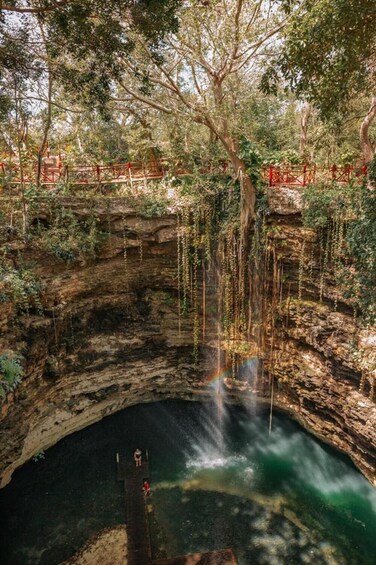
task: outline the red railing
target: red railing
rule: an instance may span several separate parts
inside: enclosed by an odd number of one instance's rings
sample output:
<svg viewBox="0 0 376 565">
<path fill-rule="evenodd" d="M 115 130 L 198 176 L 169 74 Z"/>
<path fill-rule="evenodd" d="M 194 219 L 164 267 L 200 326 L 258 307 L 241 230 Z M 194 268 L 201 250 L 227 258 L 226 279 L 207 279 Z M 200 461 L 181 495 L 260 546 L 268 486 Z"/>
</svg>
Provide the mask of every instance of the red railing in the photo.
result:
<svg viewBox="0 0 376 565">
<path fill-rule="evenodd" d="M 132 184 L 133 182 L 157 179 L 163 178 L 166 174 L 170 173 L 176 176 L 182 176 L 192 174 L 181 163 L 173 164 L 165 160 L 157 160 L 159 161 L 140 162 L 136 161 L 119 164 L 107 165 L 80 165 L 76 166 L 64 165 L 60 162 L 51 164 L 46 164 L 42 166 L 40 182 L 45 185 L 55 185 L 60 181 L 64 181 L 76 185 L 85 185 L 115 183 L 127 183 Z M 19 164 L 2 162 L 0 165 L 0 177 L 3 177 L 3 184 L 20 184 L 21 180 L 20 169 Z M 27 183 L 31 183 L 36 181 L 36 164 L 28 172 L 24 172 L 23 182 Z M 211 165 L 201 169 L 200 172 L 205 172 L 214 171 L 216 165 Z M 217 165 L 218 172 L 223 172 L 225 168 L 222 162 Z"/>
<path fill-rule="evenodd" d="M 263 173 L 263 179 L 268 182 L 270 187 L 277 186 L 300 187 L 305 187 L 316 182 L 332 180 L 340 184 L 348 184 L 352 181 L 356 181 L 361 182 L 367 174 L 367 165 L 351 166 L 340 166 L 334 165 L 328 168 L 322 167 L 318 167 L 313 164 L 311 165 L 283 165 L 279 166 L 273 165 L 264 168 Z"/>
<path fill-rule="evenodd" d="M 145 162 L 134 161 L 120 164 L 106 165 L 80 165 L 76 166 L 64 165 L 59 158 L 51 158 L 49 163 L 44 163 L 41 170 L 40 182 L 44 185 L 55 185 L 61 181 L 68 182 L 74 185 L 94 185 L 111 183 L 130 184 L 148 180 L 161 179 L 168 174 L 176 176 L 184 176 L 192 174 L 182 163 L 172 163 L 164 159 Z M 288 164 L 279 166 L 271 165 L 263 169 L 263 178 L 270 186 L 305 187 L 316 182 L 332 180 L 341 184 L 347 184 L 352 181 L 361 182 L 367 174 L 367 166 L 363 164 L 358 166 L 340 166 L 334 165 L 328 168 L 320 167 L 311 164 L 295 165 Z M 21 184 L 19 164 L 0 162 L 0 183 L 10 185 Z M 209 163 L 198 168 L 199 174 L 227 174 L 229 169 L 229 163 L 224 160 L 214 163 Z M 30 171 L 25 170 L 23 181 L 28 184 L 35 182 L 37 168 L 34 164 Z"/>
<path fill-rule="evenodd" d="M 315 182 L 316 166 L 302 165 L 295 166 L 291 165 L 281 166 L 276 166 L 272 165 L 265 169 L 264 170 L 264 180 L 268 180 L 269 186 L 299 186 L 304 187 Z"/>
<path fill-rule="evenodd" d="M 333 179 L 338 183 L 343 183 L 347 184 L 353 180 L 358 180 L 362 181 L 365 176 L 367 176 L 368 169 L 367 165 L 364 164 L 356 166 L 351 166 L 347 165 L 342 167 L 338 167 L 334 164 L 331 168 L 332 181 Z"/>
</svg>

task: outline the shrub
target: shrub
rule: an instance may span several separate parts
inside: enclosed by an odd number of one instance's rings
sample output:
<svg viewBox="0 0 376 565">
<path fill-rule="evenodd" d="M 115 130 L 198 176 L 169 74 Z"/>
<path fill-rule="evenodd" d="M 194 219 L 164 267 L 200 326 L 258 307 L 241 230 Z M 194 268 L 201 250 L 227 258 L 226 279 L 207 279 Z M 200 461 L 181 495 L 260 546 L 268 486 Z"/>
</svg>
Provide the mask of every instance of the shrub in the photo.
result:
<svg viewBox="0 0 376 565">
<path fill-rule="evenodd" d="M 145 200 L 140 207 L 140 213 L 143 217 L 147 218 L 160 217 L 164 215 L 168 212 L 168 206 L 167 202 L 162 200 L 158 201 L 145 199 Z"/>
<path fill-rule="evenodd" d="M 326 227 L 333 216 L 340 214 L 345 217 L 350 215 L 352 211 L 352 203 L 360 187 L 350 185 L 339 185 L 335 183 L 319 183 L 314 185 L 310 185 L 305 191 L 303 195 L 303 200 L 305 204 L 303 211 L 303 222 L 306 227 L 317 228 L 322 228 Z"/>
<path fill-rule="evenodd" d="M 22 360 L 21 356 L 17 355 L 13 353 L 11 354 L 5 353 L 0 356 L 0 398 L 4 399 L 7 393 L 14 390 L 21 381 L 23 374 L 23 369 L 21 364 Z"/>
<path fill-rule="evenodd" d="M 10 302 L 14 304 L 19 312 L 24 313 L 28 313 L 31 308 L 35 308 L 39 313 L 43 310 L 40 299 L 42 284 L 31 270 L 21 267 L 17 269 L 3 261 L 0 265 L 0 302 Z"/>
<path fill-rule="evenodd" d="M 40 246 L 60 260 L 69 263 L 83 256 L 95 258 L 102 242 L 107 235 L 98 228 L 98 222 L 96 218 L 92 216 L 87 219 L 78 220 L 72 212 L 63 208 L 59 208 L 54 211 L 54 217 L 51 225 L 47 228 L 39 229 L 35 236 Z"/>
</svg>

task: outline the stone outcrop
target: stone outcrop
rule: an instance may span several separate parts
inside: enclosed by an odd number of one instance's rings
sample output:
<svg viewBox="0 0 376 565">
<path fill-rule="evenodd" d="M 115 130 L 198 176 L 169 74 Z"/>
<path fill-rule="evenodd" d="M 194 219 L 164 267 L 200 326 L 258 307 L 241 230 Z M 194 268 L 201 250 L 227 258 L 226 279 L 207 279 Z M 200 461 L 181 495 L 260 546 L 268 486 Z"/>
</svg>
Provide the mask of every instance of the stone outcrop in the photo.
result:
<svg viewBox="0 0 376 565">
<path fill-rule="evenodd" d="M 106 565 L 113 565 L 116 563 L 127 563 L 127 537 L 125 525 L 119 525 L 112 528 L 108 528 L 101 531 L 90 539 L 81 549 L 81 550 L 68 560 L 60 564 L 62 565 L 93 565 L 97 564 Z"/>
<path fill-rule="evenodd" d="M 0 304 L 0 348 L 21 352 L 25 360 L 25 376 L 15 392 L 10 394 L 2 407 L 0 451 L 2 486 L 9 481 L 14 470 L 40 451 L 46 449 L 65 436 L 125 407 L 138 403 L 170 398 L 195 399 L 208 396 L 206 377 L 210 369 L 210 320 L 207 316 L 208 345 L 197 368 L 192 357 L 192 318 L 179 319 L 177 295 L 176 222 L 174 213 L 158 218 L 144 218 L 121 199 L 108 199 L 89 204 L 87 199 L 72 198 L 61 201 L 81 219 L 94 212 L 99 223 L 110 231 L 96 259 L 81 259 L 68 266 L 35 246 L 12 241 L 8 243 L 8 254 L 16 260 L 20 247 L 43 282 L 43 314 L 32 312 L 27 316 L 19 316 L 9 303 Z M 290 283 L 289 291 L 280 307 L 276 328 L 275 349 L 278 360 L 275 370 L 274 405 L 286 410 L 316 435 L 348 454 L 370 480 L 376 482 L 376 406 L 372 398 L 370 371 L 374 362 L 375 338 L 369 330 L 361 329 L 348 305 L 341 300 L 329 274 L 325 283 L 323 302 L 319 302 L 318 268 L 311 250 L 317 243 L 313 232 L 302 228 L 299 217 L 302 203 L 297 192 L 279 190 L 268 194 L 273 214 L 269 221 L 277 227 L 273 236 Z M 38 210 L 39 221 L 48 221 L 48 208 Z M 300 275 L 303 243 L 306 256 L 306 269 Z M 236 387 L 229 392 L 234 401 L 237 395 Z M 270 398 L 268 390 L 263 400 Z"/>
</svg>

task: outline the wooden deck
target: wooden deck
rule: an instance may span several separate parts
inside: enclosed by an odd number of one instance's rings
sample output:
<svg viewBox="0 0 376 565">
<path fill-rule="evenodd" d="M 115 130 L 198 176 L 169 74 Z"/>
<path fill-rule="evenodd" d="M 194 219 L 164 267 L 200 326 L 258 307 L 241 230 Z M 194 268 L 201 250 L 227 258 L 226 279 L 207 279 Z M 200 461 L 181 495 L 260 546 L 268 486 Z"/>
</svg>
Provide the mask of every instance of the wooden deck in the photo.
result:
<svg viewBox="0 0 376 565">
<path fill-rule="evenodd" d="M 127 530 L 127 565 L 236 565 L 237 561 L 231 549 L 226 549 L 203 553 L 199 552 L 192 554 L 157 560 L 152 559 L 150 536 L 145 495 L 142 488 L 144 479 L 149 479 L 149 461 L 143 457 L 141 467 L 136 467 L 132 458 L 127 459 L 117 454 L 116 458 L 117 464 L 117 477 L 119 481 L 124 481 L 125 491 L 126 518 Z"/>
<path fill-rule="evenodd" d="M 125 498 L 126 512 L 127 534 L 127 561 L 128 565 L 148 565 L 152 563 L 150 538 L 145 497 L 142 487 L 144 479 L 149 479 L 149 465 L 147 460 L 143 459 L 141 468 L 136 466 L 133 460 L 127 461 L 123 457 L 117 456 L 117 468 L 118 480 L 125 481 Z"/>
</svg>

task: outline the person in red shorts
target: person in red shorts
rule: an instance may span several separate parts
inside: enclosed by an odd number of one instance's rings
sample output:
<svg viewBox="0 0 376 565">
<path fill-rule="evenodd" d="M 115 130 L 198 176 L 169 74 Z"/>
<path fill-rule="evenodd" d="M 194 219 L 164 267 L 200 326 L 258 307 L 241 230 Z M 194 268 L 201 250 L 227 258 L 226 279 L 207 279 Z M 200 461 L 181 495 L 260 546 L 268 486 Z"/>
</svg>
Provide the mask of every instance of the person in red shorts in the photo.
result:
<svg viewBox="0 0 376 565">
<path fill-rule="evenodd" d="M 147 480 L 144 480 L 143 485 L 143 489 L 145 496 L 149 496 L 150 494 L 150 485 Z"/>
</svg>

